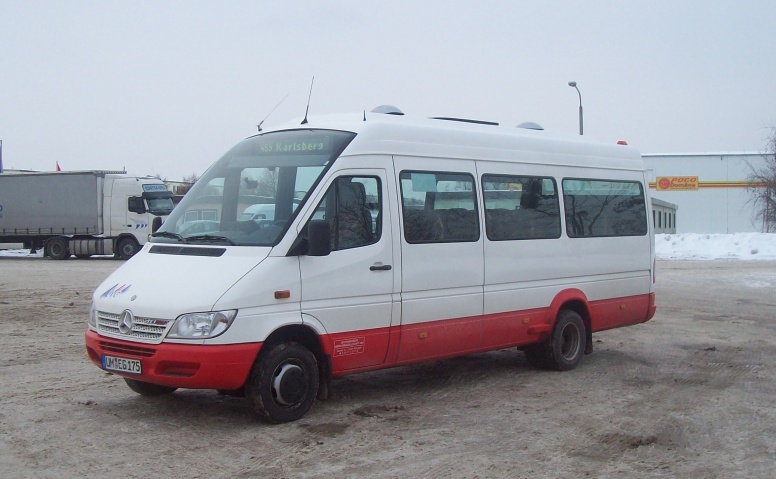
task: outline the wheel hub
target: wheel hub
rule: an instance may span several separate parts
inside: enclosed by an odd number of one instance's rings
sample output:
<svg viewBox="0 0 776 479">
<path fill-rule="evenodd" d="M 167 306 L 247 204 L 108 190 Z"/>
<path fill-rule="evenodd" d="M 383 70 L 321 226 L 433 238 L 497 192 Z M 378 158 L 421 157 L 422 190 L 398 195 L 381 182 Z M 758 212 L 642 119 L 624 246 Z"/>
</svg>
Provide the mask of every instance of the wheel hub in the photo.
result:
<svg viewBox="0 0 776 479">
<path fill-rule="evenodd" d="M 562 333 L 562 342 L 561 353 L 565 360 L 569 360 L 573 359 L 577 355 L 580 344 L 580 333 L 578 329 L 571 324 L 569 324 L 564 329 Z"/>
<path fill-rule="evenodd" d="M 272 386 L 275 399 L 280 405 L 291 406 L 299 403 L 304 397 L 308 386 L 307 379 L 302 368 L 294 364 L 286 363 L 281 366 L 274 377 Z"/>
</svg>

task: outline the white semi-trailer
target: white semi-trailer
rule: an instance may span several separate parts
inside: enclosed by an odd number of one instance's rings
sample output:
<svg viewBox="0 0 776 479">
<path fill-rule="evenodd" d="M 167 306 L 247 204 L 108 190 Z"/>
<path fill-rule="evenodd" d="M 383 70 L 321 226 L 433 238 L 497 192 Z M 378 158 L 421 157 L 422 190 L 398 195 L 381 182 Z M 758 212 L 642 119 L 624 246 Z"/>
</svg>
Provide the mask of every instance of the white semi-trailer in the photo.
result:
<svg viewBox="0 0 776 479">
<path fill-rule="evenodd" d="M 30 248 L 44 248 L 44 254 L 54 259 L 66 259 L 72 255 L 81 258 L 97 255 L 112 255 L 126 259 L 134 255 L 147 240 L 149 235 L 173 209 L 172 194 L 160 179 L 148 177 L 129 177 L 122 171 L 74 171 L 70 172 L 49 172 L 0 175 L 0 243 L 21 243 Z"/>
</svg>

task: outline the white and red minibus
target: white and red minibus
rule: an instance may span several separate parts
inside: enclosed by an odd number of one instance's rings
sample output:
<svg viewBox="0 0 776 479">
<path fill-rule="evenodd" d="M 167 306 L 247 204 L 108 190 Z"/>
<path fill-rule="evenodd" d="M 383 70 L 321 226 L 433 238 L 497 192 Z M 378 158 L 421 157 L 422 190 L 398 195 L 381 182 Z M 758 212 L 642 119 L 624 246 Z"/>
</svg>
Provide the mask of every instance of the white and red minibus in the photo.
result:
<svg viewBox="0 0 776 479">
<path fill-rule="evenodd" d="M 271 422 L 291 422 L 306 414 L 317 397 L 327 397 L 332 378 L 358 372 L 511 347 L 520 349 L 534 367 L 571 370 L 592 347 L 592 332 L 645 322 L 655 314 L 653 237 L 647 179 L 640 153 L 629 146 L 596 143 L 580 136 L 558 136 L 547 131 L 444 118 L 418 120 L 383 107 L 373 112 L 321 117 L 268 130 L 240 142 L 207 170 L 141 251 L 104 281 L 94 293 L 85 339 L 88 356 L 100 368 L 123 377 L 131 389 L 143 395 L 168 394 L 179 388 L 213 389 L 246 396 L 256 414 Z"/>
</svg>

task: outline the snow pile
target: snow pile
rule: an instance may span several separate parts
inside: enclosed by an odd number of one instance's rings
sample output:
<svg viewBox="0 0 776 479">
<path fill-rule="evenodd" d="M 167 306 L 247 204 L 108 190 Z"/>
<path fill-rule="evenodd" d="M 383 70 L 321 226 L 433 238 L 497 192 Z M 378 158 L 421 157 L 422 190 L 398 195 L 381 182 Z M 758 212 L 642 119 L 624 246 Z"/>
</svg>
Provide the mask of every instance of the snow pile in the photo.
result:
<svg viewBox="0 0 776 479">
<path fill-rule="evenodd" d="M 712 234 L 684 233 L 686 234 L 661 234 L 655 236 L 655 242 L 657 258 L 661 260 L 713 260 L 717 259 L 734 260 L 776 260 L 776 234 L 752 233 Z"/>
</svg>

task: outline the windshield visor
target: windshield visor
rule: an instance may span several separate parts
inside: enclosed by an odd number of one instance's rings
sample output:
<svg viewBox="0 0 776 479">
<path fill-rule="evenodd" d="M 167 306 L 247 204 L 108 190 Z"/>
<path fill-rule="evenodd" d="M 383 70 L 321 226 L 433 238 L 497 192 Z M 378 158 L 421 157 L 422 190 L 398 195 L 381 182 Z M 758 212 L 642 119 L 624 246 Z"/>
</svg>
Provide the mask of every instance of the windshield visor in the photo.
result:
<svg viewBox="0 0 776 479">
<path fill-rule="evenodd" d="M 354 137 L 355 133 L 325 130 L 296 130 L 269 133 L 248 138 L 237 145 L 216 163 L 198 180 L 154 236 L 153 242 L 175 242 L 256 246 L 275 246 L 322 175 Z"/>
</svg>

